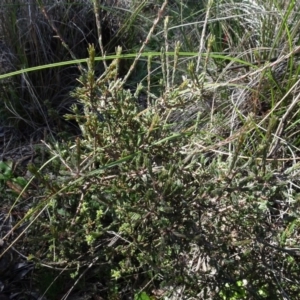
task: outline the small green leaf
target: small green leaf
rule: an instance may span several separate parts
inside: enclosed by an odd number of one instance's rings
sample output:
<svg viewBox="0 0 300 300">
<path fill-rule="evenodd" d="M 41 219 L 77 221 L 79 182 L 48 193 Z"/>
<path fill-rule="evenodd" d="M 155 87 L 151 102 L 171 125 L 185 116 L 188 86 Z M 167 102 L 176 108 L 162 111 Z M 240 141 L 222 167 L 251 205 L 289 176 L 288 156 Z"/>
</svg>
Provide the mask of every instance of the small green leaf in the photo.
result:
<svg viewBox="0 0 300 300">
<path fill-rule="evenodd" d="M 135 294 L 134 299 L 135 300 L 151 300 L 151 299 L 147 294 L 146 292 L 142 292 L 138 294 Z"/>
<path fill-rule="evenodd" d="M 27 184 L 27 181 L 22 177 L 16 177 L 18 178 L 14 178 L 13 181 L 14 182 L 23 187 Z"/>
<path fill-rule="evenodd" d="M 1 172 L 0 177 L 1 175 L 0 179 L 5 180 L 10 179 L 12 176 L 12 170 L 10 165 L 2 161 L 0 163 L 0 174 Z"/>
</svg>

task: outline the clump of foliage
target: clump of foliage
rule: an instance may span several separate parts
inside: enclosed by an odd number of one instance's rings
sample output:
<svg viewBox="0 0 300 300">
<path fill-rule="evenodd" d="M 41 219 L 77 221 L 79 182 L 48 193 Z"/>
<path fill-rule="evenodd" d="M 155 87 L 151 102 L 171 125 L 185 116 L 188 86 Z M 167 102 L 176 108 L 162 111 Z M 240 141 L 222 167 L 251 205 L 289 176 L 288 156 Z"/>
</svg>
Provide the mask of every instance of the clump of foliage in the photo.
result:
<svg viewBox="0 0 300 300">
<path fill-rule="evenodd" d="M 58 146 L 51 149 L 60 166 L 55 180 L 50 181 L 40 172 L 35 173 L 46 186 L 48 219 L 36 221 L 31 230 L 33 234 L 43 228 L 45 236 L 44 252 L 33 258 L 45 264 L 58 264 L 68 268 L 71 275 L 82 280 L 85 274 L 101 282 L 105 297 L 133 297 L 143 290 L 149 295 L 162 289 L 165 295 L 180 296 L 183 291 L 186 296 L 205 299 L 219 296 L 224 299 L 241 295 L 252 298 L 277 297 L 281 292 L 274 272 L 283 272 L 288 280 L 296 280 L 298 269 L 296 261 L 297 253 L 274 245 L 285 243 L 288 236 L 296 238 L 297 216 L 288 213 L 286 221 L 276 217 L 277 204 L 285 198 L 287 178 L 279 180 L 270 166 L 262 168 L 258 160 L 238 158 L 248 132 L 241 132 L 232 142 L 235 148 L 232 158 L 228 160 L 222 155 L 211 157 L 195 146 L 191 150 L 187 149 L 202 142 L 204 129 L 192 126 L 175 133 L 172 118 L 168 118 L 174 109 L 190 107 L 181 97 L 170 98 L 165 94 L 162 102 L 158 101 L 144 110 L 140 109 L 137 100 L 140 88 L 134 94 L 123 88 L 123 81 L 117 78 L 118 59 L 114 60 L 102 76 L 96 77 L 94 71 L 94 47 L 89 48 L 88 72 L 80 78 L 82 86 L 73 93 L 81 105 L 72 105 L 74 114 L 67 117 L 78 121 L 82 134 L 74 143 Z M 298 289 L 284 280 L 279 285 L 292 295 Z M 250 133 L 254 125 L 250 121 L 246 127 Z M 282 270 L 282 263 L 288 263 L 290 268 Z M 275 226 L 276 230 L 270 235 L 270 226 Z M 291 247 L 297 243 L 295 239 L 289 241 Z M 278 262 L 270 269 L 273 260 Z"/>
<path fill-rule="evenodd" d="M 146 280 L 155 282 L 157 276 L 168 276 L 163 280 L 169 283 L 169 275 L 179 262 L 175 262 L 177 255 L 189 245 L 181 242 L 181 238 L 176 236 L 175 231 L 180 235 L 190 235 L 190 206 L 194 191 L 188 187 L 194 179 L 191 170 L 185 169 L 180 150 L 187 142 L 188 134 L 174 134 L 169 126 L 163 124 L 164 107 L 154 106 L 141 112 L 137 102 L 138 90 L 135 95 L 122 88 L 122 81 L 116 79 L 118 60 L 112 62 L 105 73 L 99 78 L 95 78 L 94 69 L 94 49 L 90 47 L 89 72 L 80 78 L 82 87 L 76 89 L 75 95 L 83 107 L 83 112 L 77 104 L 73 106 L 74 116 L 82 131 L 82 136 L 77 139 L 75 144 L 65 149 L 60 146 L 59 152 L 53 151 L 61 162 L 61 174 L 64 170 L 68 175 L 62 176 L 55 182 L 57 192 L 50 196 L 49 210 L 50 218 L 48 227 L 53 236 L 51 248 L 47 255 L 48 259 L 60 262 L 67 261 L 72 265 L 78 265 L 80 274 L 82 267 L 92 263 L 97 271 L 101 267 L 101 274 L 109 290 L 120 281 L 120 291 L 130 282 L 128 293 L 135 286 L 140 289 L 140 284 Z"/>
</svg>

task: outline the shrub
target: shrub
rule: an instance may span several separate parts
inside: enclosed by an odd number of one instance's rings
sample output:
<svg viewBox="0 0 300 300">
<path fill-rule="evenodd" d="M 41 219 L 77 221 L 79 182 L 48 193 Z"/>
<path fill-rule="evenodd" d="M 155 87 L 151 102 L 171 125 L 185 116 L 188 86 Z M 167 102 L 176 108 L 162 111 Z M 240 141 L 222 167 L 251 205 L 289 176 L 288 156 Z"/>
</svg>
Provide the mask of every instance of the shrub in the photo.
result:
<svg viewBox="0 0 300 300">
<path fill-rule="evenodd" d="M 177 36 L 180 29 L 172 27 L 173 20 L 181 18 L 174 12 L 174 19 L 166 17 L 160 34 L 154 35 L 164 11 L 159 11 L 127 74 L 119 71 L 123 56 L 119 48 L 116 58 L 99 74 L 95 60 L 97 51 L 93 46 L 89 47 L 88 71 L 83 68 L 78 81 L 79 85 L 72 93 L 73 104 L 66 118 L 78 124 L 80 134 L 75 138 L 70 137 L 60 142 L 44 142 L 53 156 L 42 166 L 29 165 L 38 196 L 32 202 L 32 207 L 19 222 L 28 221 L 26 247 L 29 256 L 39 268 L 37 272 L 55 285 L 55 275 L 45 272 L 43 267 L 59 269 L 59 280 L 65 279 L 69 286 L 63 292 L 65 298 L 78 287 L 93 288 L 94 293 L 107 299 L 164 297 L 174 299 L 235 299 L 239 298 L 254 299 L 289 297 L 298 297 L 298 232 L 298 142 L 298 84 L 297 47 L 293 45 L 295 36 L 292 2 L 284 15 L 276 14 L 284 25 L 275 27 L 280 37 L 288 36 L 284 57 L 279 57 L 264 65 L 251 61 L 243 51 L 247 46 L 243 41 L 245 31 L 251 24 L 247 21 L 213 19 L 209 27 L 211 36 L 207 38 L 205 22 L 209 21 L 210 13 L 215 14 L 219 4 L 239 10 L 262 8 L 256 3 L 215 3 L 209 1 L 203 23 L 204 31 L 182 29 L 191 43 L 183 45 L 186 50 L 199 40 L 199 49 L 193 55 L 180 52 L 180 43 L 170 43 L 169 38 Z M 211 52 L 227 46 L 241 52 L 242 56 Z M 129 90 L 128 78 L 132 79 L 140 70 L 143 75 L 136 88 Z M 19 177 L 12 174 L 8 168 L 3 168 L 2 180 L 18 181 Z M 148 52 L 161 41 L 165 43 L 159 57 L 157 52 Z M 219 28 L 225 28 L 229 44 L 218 43 L 225 37 Z M 174 1 L 170 7 L 184 7 L 183 2 Z M 141 65 L 137 64 L 142 53 L 147 59 Z M 264 42 L 263 34 L 250 43 Z M 141 97 L 147 103 L 146 108 L 139 104 Z M 253 24 L 265 24 L 258 17 Z M 274 43 L 271 54 L 279 44 Z M 252 67 L 248 73 L 243 66 Z M 232 63 L 242 64 L 232 68 Z"/>
</svg>

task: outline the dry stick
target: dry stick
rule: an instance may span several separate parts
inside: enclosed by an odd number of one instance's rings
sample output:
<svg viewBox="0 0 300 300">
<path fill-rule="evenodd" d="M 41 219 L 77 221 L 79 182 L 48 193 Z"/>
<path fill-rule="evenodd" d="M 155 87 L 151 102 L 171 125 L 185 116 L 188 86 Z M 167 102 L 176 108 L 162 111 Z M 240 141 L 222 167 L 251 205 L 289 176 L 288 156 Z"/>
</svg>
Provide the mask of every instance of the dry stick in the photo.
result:
<svg viewBox="0 0 300 300">
<path fill-rule="evenodd" d="M 293 101 L 286 111 L 284 115 L 282 117 L 280 122 L 274 135 L 273 141 L 271 142 L 271 146 L 272 146 L 267 156 L 270 157 L 276 149 L 279 142 L 279 138 L 284 128 L 284 124 L 286 121 L 288 117 L 288 116 L 291 112 L 296 104 L 298 104 L 299 98 L 300 98 L 300 94 L 298 94 L 298 95 Z M 300 82 L 297 81 L 294 85 L 290 91 Z M 289 93 L 285 94 L 288 95 Z M 281 99 L 280 104 L 282 101 Z M 285 96 L 284 98 L 286 98 Z"/>
<path fill-rule="evenodd" d="M 58 29 L 50 18 L 44 6 L 41 1 L 38 1 L 39 5 L 40 8 L 45 17 L 54 31 L 56 32 L 57 36 L 60 40 L 62 44 L 70 54 L 73 60 L 77 60 L 76 56 L 75 55 L 64 40 Z M 80 71 L 86 71 L 82 64 L 78 63 L 78 67 Z"/>
<path fill-rule="evenodd" d="M 98 37 L 98 41 L 101 52 L 102 57 L 105 57 L 104 46 L 103 47 L 102 36 L 102 28 L 100 20 L 99 11 L 99 9 L 98 0 L 93 0 L 94 10 L 96 21 L 97 31 Z M 107 64 L 105 59 L 104 58 L 103 63 L 106 70 L 107 68 Z"/>
<path fill-rule="evenodd" d="M 252 66 L 258 66 L 262 65 L 266 63 L 270 63 L 275 62 L 280 58 L 282 57 L 280 56 L 276 56 L 278 57 L 275 57 L 271 59 L 265 60 L 260 60 L 262 61 L 252 63 L 252 65 L 251 66 L 247 64 L 248 65 L 238 65 L 226 68 L 226 71 L 240 69 L 240 68 L 244 68 L 248 69 Z M 299 56 L 300 54 L 300 52 L 295 52 L 294 54 L 295 56 Z"/>
<path fill-rule="evenodd" d="M 233 79 L 225 83 L 224 86 L 234 82 L 239 81 L 250 76 L 256 75 L 257 74 L 271 67 L 272 67 L 289 58 L 293 55 L 298 54 L 300 54 L 300 46 L 297 46 L 294 50 L 286 55 L 280 57 L 275 61 L 260 68 L 250 73 L 248 73 Z"/>
<path fill-rule="evenodd" d="M 238 65 L 226 68 L 226 71 L 240 69 L 240 68 L 244 68 L 248 69 L 252 66 L 258 66 L 262 65 L 266 63 L 271 63 L 277 61 L 279 57 L 277 57 L 267 60 L 260 60 L 262 61 L 252 63 L 252 65 L 251 66 L 247 64 L 248 65 Z"/>
<path fill-rule="evenodd" d="M 163 15 L 165 9 L 168 3 L 168 0 L 165 0 L 165 1 L 158 12 L 158 16 L 157 17 L 154 21 L 152 26 L 147 36 L 136 57 L 129 69 L 122 82 L 121 81 L 121 86 L 123 86 L 126 82 L 136 66 L 137 63 L 141 55 L 144 50 L 150 39 L 153 34 L 155 28 L 161 19 Z"/>
<path fill-rule="evenodd" d="M 208 5 L 207 11 L 206 12 L 204 24 L 203 26 L 202 33 L 200 41 L 198 56 L 197 64 L 196 69 L 196 73 L 200 72 L 199 71 L 201 59 L 202 55 L 201 55 L 203 50 L 203 46 L 205 35 L 208 19 L 209 17 L 210 9 L 213 3 L 213 0 L 209 0 Z"/>
<path fill-rule="evenodd" d="M 147 69 L 147 107 L 150 107 L 150 96 L 151 80 L 151 65 L 152 57 L 150 56 L 148 56 Z"/>
<path fill-rule="evenodd" d="M 168 39 L 168 26 L 169 18 L 167 15 L 164 21 L 164 32 L 165 46 L 165 50 L 163 54 L 166 57 L 164 57 L 166 64 L 166 87 L 168 92 L 170 88 L 170 76 L 169 63 L 169 59 L 168 55 L 165 55 L 166 51 L 167 53 L 169 48 Z"/>
<path fill-rule="evenodd" d="M 236 157 L 243 159 L 248 159 L 252 158 L 256 161 L 260 161 L 264 160 L 272 162 L 288 162 L 300 160 L 300 157 L 286 158 L 266 158 L 266 159 L 259 157 L 252 157 L 240 155 L 239 155 Z M 227 152 L 215 149 L 214 149 L 195 143 L 195 145 L 202 149 L 197 152 L 193 152 L 193 156 L 195 154 L 206 152 L 212 152 L 223 155 L 229 156 L 229 157 L 234 155 L 230 152 Z M 188 163 L 188 159 L 184 161 Z M 190 159 L 191 156 L 187 157 Z"/>
<path fill-rule="evenodd" d="M 44 211 L 49 205 L 47 203 L 42 210 L 35 216 L 33 220 L 30 221 L 30 222 L 22 232 L 18 235 L 14 241 L 10 242 L 10 245 L 0 254 L 0 258 L 3 257 L 3 256 L 9 249 L 13 247 L 16 242 L 20 239 L 22 235 L 26 233 L 30 227 L 36 220 Z M 3 239 L 3 241 L 18 228 L 19 225 L 21 224 L 22 220 L 21 220 L 12 228 L 6 234 L 1 240 L 2 241 Z"/>
<path fill-rule="evenodd" d="M 86 269 L 82 272 L 73 285 L 67 292 L 63 297 L 62 300 L 66 300 L 69 296 L 72 291 L 81 279 L 92 266 L 96 263 L 99 258 L 99 256 L 98 256 L 93 259 L 93 260 Z"/>
<path fill-rule="evenodd" d="M 56 280 L 58 280 L 58 279 L 63 273 L 64 272 L 69 269 L 67 269 L 67 267 L 66 265 L 66 267 L 62 269 L 60 273 L 55 277 L 47 288 L 44 292 L 41 298 L 41 299 L 45 299 L 44 298 L 49 289 L 52 287 Z"/>
</svg>

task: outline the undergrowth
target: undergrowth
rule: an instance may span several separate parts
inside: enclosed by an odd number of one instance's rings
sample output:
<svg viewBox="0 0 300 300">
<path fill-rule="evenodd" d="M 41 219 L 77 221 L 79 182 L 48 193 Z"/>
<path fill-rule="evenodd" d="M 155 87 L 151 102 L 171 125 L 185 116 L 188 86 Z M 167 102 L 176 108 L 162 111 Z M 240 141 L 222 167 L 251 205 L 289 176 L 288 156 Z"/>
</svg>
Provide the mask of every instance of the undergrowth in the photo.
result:
<svg viewBox="0 0 300 300">
<path fill-rule="evenodd" d="M 97 11 L 107 16 L 106 23 L 118 27 L 110 17 L 114 9 L 96 2 L 78 2 L 78 6 L 65 6 L 63 23 L 67 27 L 57 29 L 54 18 L 56 5 L 38 2 L 33 27 L 36 33 L 50 26 L 57 34 L 57 48 L 76 64 L 77 71 L 71 74 L 69 68 L 51 68 L 53 60 L 27 54 L 30 44 L 23 48 L 17 45 L 12 56 L 25 66 L 24 72 L 20 75 L 3 80 L 2 91 L 7 109 L 0 112 L 7 121 L 13 112 L 17 122 L 27 122 L 34 130 L 44 124 L 48 129 L 26 169 L 10 161 L 0 163 L 0 186 L 3 203 L 3 244 L 2 258 L 21 259 L 26 273 L 19 268 L 12 273 L 8 265 L 1 273 L 5 294 L 12 294 L 13 278 L 16 272 L 21 279 L 30 277 L 38 291 L 53 299 L 65 299 L 76 296 L 97 296 L 110 299 L 297 299 L 299 292 L 299 142 L 297 136 L 299 128 L 298 46 L 299 8 L 295 1 L 284 6 L 281 2 L 271 1 L 209 1 L 202 6 L 192 1 L 161 1 L 158 6 L 149 1 L 133 2 L 129 8 L 116 3 L 116 11 L 125 11 L 129 18 L 120 19 L 119 30 L 112 43 L 124 45 L 116 48 L 116 55 L 103 57 L 112 45 L 105 41 L 103 30 Z M 68 19 L 76 20 L 80 13 L 91 13 L 95 21 L 93 44 L 89 42 L 89 31 L 70 31 Z M 87 64 L 75 59 L 85 57 L 86 53 L 72 41 L 80 39 L 76 34 L 82 34 L 88 47 Z M 45 101 L 54 91 L 65 92 L 70 102 Z M 45 78 L 53 73 L 58 77 L 60 72 L 67 72 L 69 78 L 56 78 L 59 85 L 52 83 L 45 87 Z M 32 59 L 37 59 L 33 66 L 50 64 L 49 68 L 27 73 L 26 66 L 31 65 Z M 131 29 L 137 30 L 140 41 L 132 40 Z M 10 11 L 6 21 L 17 16 L 16 11 Z M 13 65 L 6 72 L 21 68 L 19 64 Z M 60 127 L 60 121 L 75 127 Z M 29 106 L 21 105 L 24 99 L 30 102 Z M 23 79 L 21 88 L 14 84 Z M 138 30 L 145 20 L 147 27 Z M 36 98 L 38 89 L 44 94 Z M 135 57 L 123 56 L 136 52 Z M 40 28 L 38 18 L 44 18 Z M 29 289 L 27 284 L 17 288 Z M 8 30 L 3 22 L 1 30 Z M 34 118 L 38 110 L 40 118 Z M 96 59 L 101 54 L 102 62 Z"/>
</svg>

